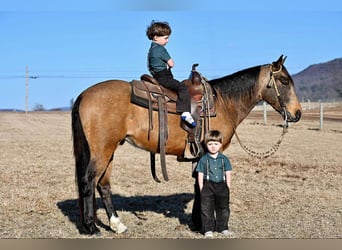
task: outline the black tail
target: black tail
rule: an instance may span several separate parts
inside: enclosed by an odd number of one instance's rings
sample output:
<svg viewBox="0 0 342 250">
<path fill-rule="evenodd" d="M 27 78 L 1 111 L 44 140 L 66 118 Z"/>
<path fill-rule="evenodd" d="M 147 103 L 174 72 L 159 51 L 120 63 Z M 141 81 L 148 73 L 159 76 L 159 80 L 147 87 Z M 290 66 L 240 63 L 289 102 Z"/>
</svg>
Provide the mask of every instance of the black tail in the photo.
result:
<svg viewBox="0 0 342 250">
<path fill-rule="evenodd" d="M 82 199 L 84 195 L 84 184 L 87 168 L 90 158 L 90 152 L 88 143 L 84 133 L 79 113 L 79 106 L 82 99 L 82 94 L 77 99 L 73 106 L 71 115 L 72 117 L 72 126 L 73 144 L 73 148 L 75 160 L 75 176 L 77 184 L 79 196 L 79 202 L 81 218 L 83 215 L 83 208 Z"/>
</svg>

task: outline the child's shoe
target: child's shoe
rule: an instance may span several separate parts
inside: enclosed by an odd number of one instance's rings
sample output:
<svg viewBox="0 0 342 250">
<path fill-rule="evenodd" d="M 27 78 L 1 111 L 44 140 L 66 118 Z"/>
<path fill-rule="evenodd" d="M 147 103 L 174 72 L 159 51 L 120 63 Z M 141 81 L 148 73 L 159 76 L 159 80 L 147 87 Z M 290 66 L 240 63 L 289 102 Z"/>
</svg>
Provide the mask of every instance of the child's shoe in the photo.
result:
<svg viewBox="0 0 342 250">
<path fill-rule="evenodd" d="M 234 234 L 232 231 L 228 230 L 224 230 L 221 232 L 224 236 L 228 237 L 229 236 L 233 236 Z"/>
<path fill-rule="evenodd" d="M 195 121 L 190 113 L 191 112 L 183 112 L 181 115 L 182 120 L 186 122 L 192 126 L 193 127 L 195 127 L 197 125 L 196 121 Z"/>
<path fill-rule="evenodd" d="M 206 233 L 205 231 L 204 237 L 207 238 L 213 238 L 213 232 L 211 231 L 207 231 Z"/>
</svg>

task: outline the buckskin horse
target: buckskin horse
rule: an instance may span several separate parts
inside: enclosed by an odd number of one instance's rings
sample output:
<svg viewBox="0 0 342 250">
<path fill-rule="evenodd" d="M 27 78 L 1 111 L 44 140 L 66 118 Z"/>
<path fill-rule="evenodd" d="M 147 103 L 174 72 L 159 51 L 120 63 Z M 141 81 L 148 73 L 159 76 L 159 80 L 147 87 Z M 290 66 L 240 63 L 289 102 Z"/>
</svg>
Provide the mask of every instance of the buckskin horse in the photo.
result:
<svg viewBox="0 0 342 250">
<path fill-rule="evenodd" d="M 94 85 L 83 91 L 77 98 L 72 109 L 72 123 L 73 145 L 76 169 L 76 177 L 78 190 L 81 226 L 80 233 L 93 234 L 101 233 L 95 224 L 96 218 L 95 189 L 97 189 L 103 202 L 108 217 L 110 228 L 117 233 L 123 233 L 127 228 L 121 221 L 112 202 L 112 196 L 110 184 L 110 178 L 113 165 L 114 153 L 117 148 L 126 141 L 134 146 L 153 153 L 159 153 L 158 138 L 160 132 L 156 129 L 150 130 L 149 117 L 147 109 L 131 102 L 131 83 L 120 80 L 109 80 Z M 215 99 L 216 116 L 210 118 L 211 129 L 220 130 L 224 136 L 223 149 L 228 147 L 236 128 L 247 116 L 257 103 L 263 100 L 269 104 L 289 122 L 298 122 L 301 116 L 301 106 L 296 94 L 293 80 L 283 64 L 286 58 L 280 56 L 278 60 L 270 64 L 255 66 L 218 79 L 210 80 L 209 83 L 212 88 Z M 180 125 L 181 121 L 179 114 L 168 114 L 168 138 L 165 148 L 165 153 L 170 155 L 183 156 L 185 144 L 187 133 Z M 152 124 L 153 128 L 158 128 L 158 112 L 152 111 Z"/>
</svg>

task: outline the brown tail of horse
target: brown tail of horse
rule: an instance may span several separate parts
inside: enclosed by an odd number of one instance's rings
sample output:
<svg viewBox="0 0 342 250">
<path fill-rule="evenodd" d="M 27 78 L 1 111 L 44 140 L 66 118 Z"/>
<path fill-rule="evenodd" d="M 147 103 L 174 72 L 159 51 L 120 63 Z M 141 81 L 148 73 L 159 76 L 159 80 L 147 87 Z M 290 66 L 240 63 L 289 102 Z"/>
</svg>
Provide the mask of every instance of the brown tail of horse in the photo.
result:
<svg viewBox="0 0 342 250">
<path fill-rule="evenodd" d="M 75 161 L 75 165 L 76 167 L 75 172 L 75 176 L 77 184 L 79 196 L 79 204 L 81 220 L 82 221 L 84 209 L 83 200 L 84 196 L 84 192 L 88 185 L 87 181 L 85 177 L 87 172 L 87 167 L 89 163 L 90 157 L 90 152 L 88 143 L 84 133 L 80 117 L 79 110 L 79 106 L 82 99 L 82 94 L 77 99 L 73 106 L 72 111 L 72 126 L 73 146 Z"/>
</svg>

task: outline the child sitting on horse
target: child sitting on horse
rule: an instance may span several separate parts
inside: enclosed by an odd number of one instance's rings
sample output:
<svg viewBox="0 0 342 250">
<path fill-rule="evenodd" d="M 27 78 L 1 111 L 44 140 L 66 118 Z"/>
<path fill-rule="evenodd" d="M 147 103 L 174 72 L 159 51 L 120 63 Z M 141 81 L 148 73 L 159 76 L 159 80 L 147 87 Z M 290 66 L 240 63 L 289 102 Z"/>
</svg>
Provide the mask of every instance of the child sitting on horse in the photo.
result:
<svg viewBox="0 0 342 250">
<path fill-rule="evenodd" d="M 186 122 L 193 127 L 196 127 L 196 122 L 193 118 L 190 112 L 191 108 L 191 100 L 187 86 L 174 78 L 171 69 L 174 65 L 174 62 L 165 47 L 168 42 L 169 37 L 171 33 L 171 28 L 167 22 L 158 22 L 152 21 L 146 32 L 147 37 L 152 41 L 151 46 L 148 53 L 148 67 L 150 72 L 155 79 L 163 86 L 167 88 L 177 92 L 177 96 L 176 111 L 181 114 L 182 120 Z"/>
</svg>

